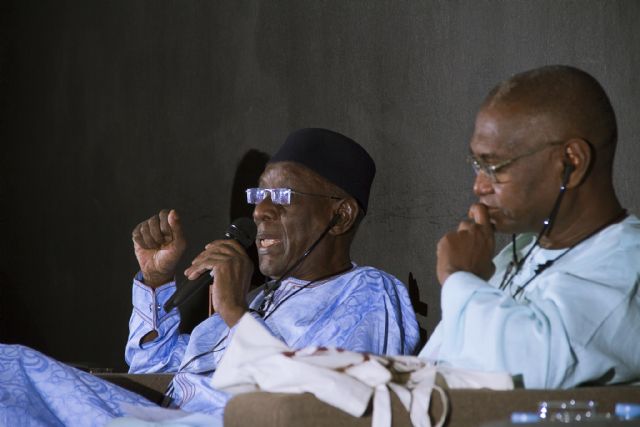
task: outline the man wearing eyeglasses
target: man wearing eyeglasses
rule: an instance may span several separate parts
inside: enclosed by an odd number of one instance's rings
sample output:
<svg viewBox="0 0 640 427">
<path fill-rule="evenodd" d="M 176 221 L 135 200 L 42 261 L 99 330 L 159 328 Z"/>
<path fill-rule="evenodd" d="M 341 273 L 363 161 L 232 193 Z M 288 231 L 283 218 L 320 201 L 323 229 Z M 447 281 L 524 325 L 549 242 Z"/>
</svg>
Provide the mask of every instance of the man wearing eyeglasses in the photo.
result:
<svg viewBox="0 0 640 427">
<path fill-rule="evenodd" d="M 133 311 L 126 354 L 131 373 L 177 372 L 165 399 L 168 406 L 214 415 L 219 422 L 228 395 L 213 388 L 210 379 L 233 336 L 234 327 L 242 316 L 250 314 L 293 349 L 314 345 L 338 347 L 355 351 L 383 354 L 413 354 L 419 339 L 417 323 L 405 286 L 393 276 L 375 268 L 355 265 L 350 258 L 350 247 L 360 223 L 367 211 L 370 187 L 375 173 L 375 163 L 361 146 L 343 135 L 324 129 L 303 129 L 291 134 L 268 164 L 259 181 L 260 188 L 246 189 L 247 202 L 255 205 L 253 218 L 257 226 L 256 242 L 261 273 L 273 279 L 251 295 L 247 296 L 253 265 L 242 246 L 233 239 L 211 242 L 184 273 L 190 280 L 211 272 L 214 277 L 212 303 L 216 313 L 197 326 L 190 335 L 179 334 L 179 310 L 164 311 L 165 304 L 176 289 L 174 280 L 176 265 L 186 246 L 178 215 L 174 210 L 163 211 L 138 225 L 133 232 L 133 242 L 140 269 L 133 286 Z M 31 349 L 0 347 L 0 366 L 6 367 L 5 373 L 20 372 L 24 385 L 13 376 L 7 391 L 19 400 L 6 409 L 0 403 L 0 416 L 28 417 L 34 422 L 53 413 L 66 425 L 102 425 L 110 418 L 123 415 L 123 403 L 149 407 L 145 399 L 54 361 Z M 57 406 L 50 403 L 63 399 L 66 404 Z"/>
<path fill-rule="evenodd" d="M 621 207 L 612 185 L 612 170 L 617 137 L 616 119 L 610 101 L 599 83 L 584 71 L 564 66 L 550 66 L 521 73 L 500 84 L 489 94 L 478 113 L 470 146 L 470 162 L 477 175 L 472 188 L 479 201 L 469 208 L 469 220 L 462 221 L 457 230 L 447 233 L 437 245 L 437 274 L 442 287 L 442 320 L 420 355 L 443 364 L 466 368 L 522 374 L 525 386 L 532 388 L 565 388 L 587 383 L 620 383 L 640 378 L 640 221 Z M 493 259 L 495 232 L 512 234 L 512 242 Z"/>
</svg>

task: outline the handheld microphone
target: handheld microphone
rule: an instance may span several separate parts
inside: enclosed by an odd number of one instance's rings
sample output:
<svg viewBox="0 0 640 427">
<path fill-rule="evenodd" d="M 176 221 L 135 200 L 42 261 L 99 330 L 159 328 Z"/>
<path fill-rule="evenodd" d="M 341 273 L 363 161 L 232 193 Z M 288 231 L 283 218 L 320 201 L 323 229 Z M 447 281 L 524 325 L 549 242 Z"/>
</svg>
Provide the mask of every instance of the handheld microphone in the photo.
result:
<svg viewBox="0 0 640 427">
<path fill-rule="evenodd" d="M 182 304 L 192 296 L 200 289 L 212 283 L 214 280 L 209 271 L 205 271 L 197 278 L 193 280 L 187 280 L 180 286 L 164 305 L 164 310 L 168 313 L 174 308 Z M 245 249 L 251 246 L 255 239 L 257 232 L 257 228 L 253 220 L 246 217 L 241 217 L 232 222 L 228 227 L 224 235 L 224 239 L 231 239 L 235 240 L 242 245 Z"/>
</svg>

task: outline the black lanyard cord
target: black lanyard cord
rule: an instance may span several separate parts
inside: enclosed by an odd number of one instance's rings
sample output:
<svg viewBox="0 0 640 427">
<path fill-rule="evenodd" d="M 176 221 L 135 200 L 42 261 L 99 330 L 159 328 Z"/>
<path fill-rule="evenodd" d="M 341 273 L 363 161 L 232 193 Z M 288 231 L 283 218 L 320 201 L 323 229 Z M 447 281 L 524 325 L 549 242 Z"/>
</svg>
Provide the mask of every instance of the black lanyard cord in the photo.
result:
<svg viewBox="0 0 640 427">
<path fill-rule="evenodd" d="M 542 264 L 538 265 L 532 277 L 530 278 L 523 284 L 518 287 L 512 297 L 516 297 L 537 277 L 572 250 L 579 245 L 597 234 L 609 226 L 619 222 L 627 216 L 627 211 L 623 208 L 614 218 L 606 222 L 577 242 L 572 245 L 562 253 L 555 258 L 548 260 Z M 508 281 L 504 283 L 505 278 L 513 264 L 513 260 L 509 265 L 505 274 L 503 281 L 500 285 L 500 289 L 504 290 L 508 286 L 510 286 L 513 280 L 520 270 L 524 262 L 538 244 L 538 238 L 536 240 L 523 259 L 517 264 L 517 268 L 513 275 L 510 276 Z M 515 247 L 515 237 L 512 242 Z"/>
</svg>

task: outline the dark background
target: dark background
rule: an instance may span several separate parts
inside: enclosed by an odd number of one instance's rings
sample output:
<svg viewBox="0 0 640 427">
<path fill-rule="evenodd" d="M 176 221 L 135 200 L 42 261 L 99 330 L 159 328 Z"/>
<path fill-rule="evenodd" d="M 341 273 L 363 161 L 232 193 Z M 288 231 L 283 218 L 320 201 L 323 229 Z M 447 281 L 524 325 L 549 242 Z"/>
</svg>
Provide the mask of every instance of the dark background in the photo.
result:
<svg viewBox="0 0 640 427">
<path fill-rule="evenodd" d="M 221 235 L 230 219 L 238 215 L 231 189 L 243 190 L 254 177 L 237 169 L 275 150 L 291 130 L 309 126 L 329 127 L 352 137 L 365 146 L 379 165 L 369 212 L 353 250 L 355 261 L 384 268 L 406 282 L 411 271 L 420 289 L 420 300 L 429 306 L 428 316 L 418 316 L 430 332 L 440 318 L 439 287 L 434 277 L 435 245 L 442 233 L 455 226 L 471 201 L 471 172 L 464 161 L 476 109 L 492 85 L 516 72 L 546 64 L 561 63 L 581 67 L 595 75 L 609 92 L 619 117 L 620 139 L 615 180 L 624 206 L 639 213 L 640 1 L 511 1 L 341 1 L 136 1 L 13 1 L 0 5 L 0 86 L 2 93 L 0 208 L 0 340 L 30 345 L 66 362 L 121 368 L 130 310 L 130 284 L 137 267 L 130 238 L 131 228 L 163 207 L 179 209 L 190 242 L 189 259 L 208 241 Z M 189 308 L 194 323 L 207 309 L 203 298 Z"/>
</svg>

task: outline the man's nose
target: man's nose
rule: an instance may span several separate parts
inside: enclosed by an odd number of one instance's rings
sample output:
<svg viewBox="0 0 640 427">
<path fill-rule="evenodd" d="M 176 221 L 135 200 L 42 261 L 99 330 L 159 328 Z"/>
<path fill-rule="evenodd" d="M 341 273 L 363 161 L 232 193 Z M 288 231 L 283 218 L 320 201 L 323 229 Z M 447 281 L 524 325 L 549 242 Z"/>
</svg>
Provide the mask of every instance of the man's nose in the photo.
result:
<svg viewBox="0 0 640 427">
<path fill-rule="evenodd" d="M 260 202 L 255 205 L 253 213 L 254 222 L 258 223 L 262 221 L 274 219 L 277 215 L 277 209 L 274 203 L 271 201 L 270 194 L 267 194 L 265 198 Z"/>
<path fill-rule="evenodd" d="M 475 195 L 479 197 L 485 195 L 489 194 L 493 192 L 493 183 L 491 179 L 487 174 L 480 170 L 476 175 L 473 186 L 473 191 Z"/>
</svg>

